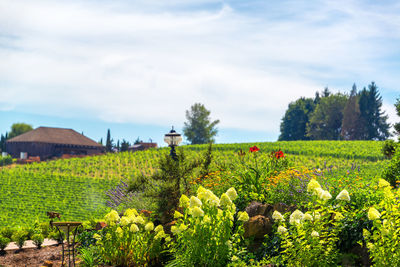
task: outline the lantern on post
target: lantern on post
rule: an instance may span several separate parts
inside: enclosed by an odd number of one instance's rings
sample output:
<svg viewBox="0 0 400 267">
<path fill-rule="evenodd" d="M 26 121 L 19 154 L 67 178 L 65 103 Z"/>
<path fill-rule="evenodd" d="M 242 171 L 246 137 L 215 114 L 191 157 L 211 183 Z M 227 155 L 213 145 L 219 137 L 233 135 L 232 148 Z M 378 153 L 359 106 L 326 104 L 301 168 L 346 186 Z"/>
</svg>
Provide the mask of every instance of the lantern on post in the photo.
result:
<svg viewBox="0 0 400 267">
<path fill-rule="evenodd" d="M 177 159 L 176 150 L 175 152 L 175 147 L 179 145 L 182 141 L 182 136 L 174 130 L 173 125 L 171 131 L 164 136 L 164 140 L 171 148 L 170 154 L 172 158 L 176 161 Z"/>
</svg>

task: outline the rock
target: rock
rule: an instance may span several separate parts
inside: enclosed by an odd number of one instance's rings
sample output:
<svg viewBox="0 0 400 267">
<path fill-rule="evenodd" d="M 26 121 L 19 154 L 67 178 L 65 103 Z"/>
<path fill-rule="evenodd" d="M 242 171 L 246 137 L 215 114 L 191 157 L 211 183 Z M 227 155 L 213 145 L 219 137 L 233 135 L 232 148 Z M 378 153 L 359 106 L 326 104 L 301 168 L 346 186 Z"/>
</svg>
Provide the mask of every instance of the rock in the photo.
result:
<svg viewBox="0 0 400 267">
<path fill-rule="evenodd" d="M 256 239 L 263 239 L 265 234 L 270 234 L 272 231 L 272 227 L 273 223 L 271 219 L 262 215 L 258 215 L 251 217 L 248 221 L 244 223 L 244 231 L 245 229 L 244 236 L 245 238 L 252 237 Z"/>
<path fill-rule="evenodd" d="M 95 227 L 95 230 L 100 230 L 106 227 L 108 225 L 104 222 L 98 222 Z"/>
<path fill-rule="evenodd" d="M 53 262 L 48 260 L 46 260 L 45 262 L 44 260 L 43 266 L 50 267 L 54 266 L 53 265 Z"/>
<path fill-rule="evenodd" d="M 259 202 L 253 201 L 247 206 L 245 210 L 249 215 L 249 217 L 253 217 L 257 215 L 262 215 L 267 217 L 271 214 L 272 214 L 273 207 L 271 205 L 267 204 L 263 204 Z"/>
</svg>

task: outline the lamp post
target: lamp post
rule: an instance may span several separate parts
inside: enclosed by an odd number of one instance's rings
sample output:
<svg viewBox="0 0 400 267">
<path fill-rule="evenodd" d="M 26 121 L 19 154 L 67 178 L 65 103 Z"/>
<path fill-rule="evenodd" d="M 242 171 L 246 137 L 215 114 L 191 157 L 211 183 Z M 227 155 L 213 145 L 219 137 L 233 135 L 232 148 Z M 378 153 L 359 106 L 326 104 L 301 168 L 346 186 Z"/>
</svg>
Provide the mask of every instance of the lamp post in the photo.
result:
<svg viewBox="0 0 400 267">
<path fill-rule="evenodd" d="M 164 140 L 171 148 L 170 154 L 172 158 L 176 161 L 177 159 L 176 150 L 175 152 L 175 147 L 179 145 L 179 142 L 180 144 L 182 140 L 182 136 L 176 132 L 172 125 L 172 127 L 171 131 L 164 136 Z"/>
</svg>

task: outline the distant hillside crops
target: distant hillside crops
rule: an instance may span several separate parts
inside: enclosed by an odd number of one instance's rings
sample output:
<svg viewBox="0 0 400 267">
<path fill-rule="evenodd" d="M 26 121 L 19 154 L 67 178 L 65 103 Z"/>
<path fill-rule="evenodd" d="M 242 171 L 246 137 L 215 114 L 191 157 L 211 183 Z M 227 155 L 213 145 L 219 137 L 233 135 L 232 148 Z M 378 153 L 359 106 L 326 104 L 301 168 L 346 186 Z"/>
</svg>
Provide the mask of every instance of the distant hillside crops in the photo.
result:
<svg viewBox="0 0 400 267">
<path fill-rule="evenodd" d="M 63 220 L 70 220 L 79 221 L 102 216 L 107 210 L 105 204 L 107 200 L 105 192 L 117 185 L 119 181 L 132 178 L 141 173 L 150 174 L 157 169 L 157 159 L 164 153 L 170 153 L 168 148 L 131 153 L 129 152 L 82 158 L 76 158 L 38 163 L 10 168 L 0 168 L 0 226 L 25 225 L 30 225 L 37 219 L 43 221 L 47 220 L 46 211 L 52 211 L 61 212 Z M 367 181 L 380 175 L 385 162 L 381 152 L 382 142 L 366 141 L 294 141 L 290 142 L 279 142 L 236 144 L 223 144 L 214 146 L 214 160 L 216 165 L 228 167 L 238 161 L 237 152 L 241 149 L 247 153 L 250 146 L 256 145 L 261 149 L 259 153 L 267 153 L 280 149 L 288 156 L 295 166 L 303 166 L 328 170 L 326 174 L 335 179 L 339 179 L 351 170 L 356 170 L 359 176 Z M 187 152 L 188 158 L 197 157 L 208 145 L 182 146 Z"/>
</svg>

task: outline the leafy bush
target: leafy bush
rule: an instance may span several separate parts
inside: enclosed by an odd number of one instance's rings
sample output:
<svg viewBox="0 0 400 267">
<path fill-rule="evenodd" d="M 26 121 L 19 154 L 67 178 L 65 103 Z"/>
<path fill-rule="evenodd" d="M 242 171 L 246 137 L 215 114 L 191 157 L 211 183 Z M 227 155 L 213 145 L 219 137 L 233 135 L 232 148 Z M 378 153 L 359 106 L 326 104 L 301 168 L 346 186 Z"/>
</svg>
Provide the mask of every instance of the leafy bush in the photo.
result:
<svg viewBox="0 0 400 267">
<path fill-rule="evenodd" d="M 105 216 L 105 221 L 108 226 L 100 231 L 100 233 L 93 236 L 97 240 L 96 244 L 98 253 L 103 261 L 110 264 L 120 266 L 143 266 L 151 263 L 156 264 L 160 259 L 166 245 L 171 239 L 165 232 L 161 225 L 154 227 L 153 222 L 149 221 L 148 218 L 138 214 L 135 209 L 128 209 L 121 218 L 115 210 L 113 210 Z"/>
<path fill-rule="evenodd" d="M 9 165 L 13 163 L 12 157 L 11 156 L 7 156 L 3 157 L 0 156 L 0 166 L 2 166 Z"/>
<path fill-rule="evenodd" d="M 387 158 L 391 158 L 394 154 L 396 150 L 397 146 L 397 143 L 393 140 L 389 140 L 391 139 L 384 141 L 384 143 L 382 147 L 382 152 Z"/>
<path fill-rule="evenodd" d="M 12 239 L 12 234 L 13 236 L 14 230 L 12 228 L 8 227 L 3 227 L 0 231 L 0 235 L 9 239 Z"/>
<path fill-rule="evenodd" d="M 11 241 L 10 239 L 1 235 L 0 236 L 0 252 L 3 251 L 4 251 L 4 250 Z"/>
<path fill-rule="evenodd" d="M 380 204 L 375 207 L 370 207 L 367 214 L 369 220 L 371 220 L 373 224 L 371 231 L 364 229 L 364 237 L 366 242 L 366 246 L 368 249 L 373 262 L 378 266 L 400 266 L 400 205 L 398 200 L 400 196 L 398 189 L 393 193 L 388 183 L 381 180 L 379 184 L 380 189 L 385 193 L 385 199 Z"/>
<path fill-rule="evenodd" d="M 19 249 L 22 249 L 24 245 L 26 240 L 27 240 L 28 232 L 27 232 L 23 230 L 18 230 L 14 232 L 12 236 L 12 240 L 16 243 Z"/>
<path fill-rule="evenodd" d="M 350 201 L 350 197 L 347 191 L 343 190 L 336 198 L 338 203 L 334 206 L 329 203 L 332 197 L 328 191 L 322 189 L 318 182 L 313 179 L 308 185 L 307 190 L 312 194 L 312 198 L 307 207 L 307 212 L 304 213 L 299 210 L 294 211 L 289 218 L 284 218 L 279 212 L 275 211 L 272 217 L 278 224 L 277 231 L 282 238 L 281 247 L 283 250 L 279 256 L 273 258 L 272 261 L 289 266 L 332 266 L 336 265 L 339 257 L 339 252 L 337 246 L 338 236 L 346 214 L 346 202 Z M 285 223 L 288 219 L 289 223 Z"/>
<path fill-rule="evenodd" d="M 250 148 L 248 155 L 242 151 L 238 153 L 240 160 L 240 164 L 237 166 L 230 166 L 234 170 L 233 181 L 234 187 L 238 189 L 239 195 L 238 205 L 239 209 L 243 209 L 249 202 L 255 200 L 265 202 L 266 188 L 268 188 L 270 181 L 268 177 L 276 175 L 289 167 L 289 162 L 281 150 L 267 154 L 261 154 L 256 146 Z"/>
<path fill-rule="evenodd" d="M 54 240 L 58 242 L 58 244 L 62 244 L 65 238 L 65 233 L 63 232 L 58 231 L 56 228 L 52 228 L 54 229 L 48 234 L 48 238 Z"/>
<path fill-rule="evenodd" d="M 197 197 L 193 196 L 189 199 L 186 195 L 182 195 L 180 199 L 180 207 L 184 209 L 182 214 L 175 210 L 176 225 L 171 227 L 171 231 L 174 235 L 176 242 L 172 246 L 171 251 L 175 257 L 167 266 L 225 266 L 231 260 L 232 254 L 233 238 L 238 235 L 231 231 L 234 224 L 234 216 L 236 212 L 236 208 L 232 201 L 237 198 L 237 192 L 232 188 L 230 189 L 219 198 L 210 191 L 200 187 L 197 192 Z M 238 221 L 247 221 L 249 218 L 247 212 L 238 214 Z M 236 229 L 236 233 L 242 229 L 240 225 Z"/>
<path fill-rule="evenodd" d="M 100 249 L 96 246 L 92 246 L 90 247 L 80 247 L 78 250 L 78 257 L 81 261 L 80 265 L 78 266 L 89 267 L 99 266 L 101 262 L 101 258 L 98 250 Z"/>
<path fill-rule="evenodd" d="M 390 161 L 390 162 L 383 172 L 383 173 L 382 177 L 386 180 L 394 187 L 396 186 L 400 178 L 400 150 L 397 150 Z"/>
<path fill-rule="evenodd" d="M 39 249 L 40 249 L 42 244 L 43 244 L 44 240 L 44 238 L 42 234 L 34 234 L 32 237 L 33 244 Z"/>
</svg>

